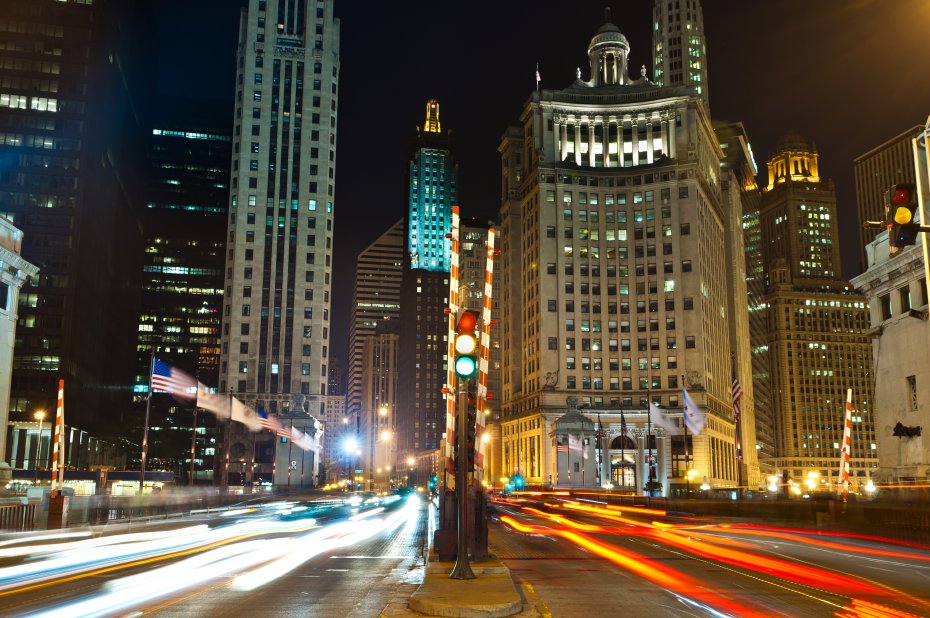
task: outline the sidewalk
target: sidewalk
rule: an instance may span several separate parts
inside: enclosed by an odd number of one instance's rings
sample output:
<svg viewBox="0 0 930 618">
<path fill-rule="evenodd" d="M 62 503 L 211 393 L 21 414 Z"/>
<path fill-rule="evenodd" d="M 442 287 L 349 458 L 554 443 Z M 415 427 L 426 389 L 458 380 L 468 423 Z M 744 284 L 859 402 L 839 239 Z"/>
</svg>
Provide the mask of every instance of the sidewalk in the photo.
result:
<svg viewBox="0 0 930 618">
<path fill-rule="evenodd" d="M 539 616 L 526 601 L 516 585 L 509 570 L 497 556 L 499 551 L 508 552 L 505 539 L 494 533 L 493 524 L 489 533 L 489 551 L 491 556 L 488 560 L 473 562 L 471 566 L 476 578 L 471 580 L 454 580 L 449 577 L 455 562 L 442 562 L 432 559 L 427 566 L 423 582 L 412 595 L 407 591 L 399 591 L 381 613 L 381 618 L 407 618 L 427 616 L 438 616 L 452 618 L 502 618 L 512 616 L 527 618 Z"/>
</svg>

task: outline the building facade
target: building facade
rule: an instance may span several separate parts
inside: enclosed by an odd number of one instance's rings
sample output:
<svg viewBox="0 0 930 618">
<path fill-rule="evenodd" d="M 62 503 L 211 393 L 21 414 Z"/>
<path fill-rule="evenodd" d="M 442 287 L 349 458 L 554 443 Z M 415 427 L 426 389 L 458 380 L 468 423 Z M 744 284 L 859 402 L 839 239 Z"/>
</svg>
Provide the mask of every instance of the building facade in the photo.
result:
<svg viewBox="0 0 930 618">
<path fill-rule="evenodd" d="M 928 306 L 927 283 L 922 253 L 923 235 L 918 235 L 917 245 L 906 248 L 893 258 L 889 257 L 887 232 L 881 232 L 875 240 L 867 246 L 868 270 L 851 281 L 868 299 L 875 373 L 875 438 L 879 466 L 873 475 L 874 482 L 879 488 L 885 485 L 894 486 L 886 492 L 898 494 L 904 499 L 913 500 L 919 495 L 925 495 L 925 490 L 909 489 L 908 485 L 926 486 L 930 472 L 930 435 L 926 430 L 926 415 L 930 405 L 930 390 L 926 386 L 930 377 L 930 327 L 928 323 Z M 913 428 L 922 426 L 923 430 L 914 433 Z"/>
<path fill-rule="evenodd" d="M 0 464 L 11 461 L 6 452 L 7 430 L 9 419 L 9 401 L 14 349 L 16 337 L 17 311 L 20 289 L 29 278 L 37 275 L 38 269 L 21 257 L 23 233 L 4 217 L 0 217 Z M 31 436 L 33 441 L 40 437 L 37 429 Z M 26 449 L 34 453 L 35 448 L 30 450 L 27 443 Z"/>
<path fill-rule="evenodd" d="M 225 231 L 231 147 L 231 131 L 217 111 L 226 108 L 214 101 L 168 99 L 159 104 L 148 147 L 149 174 L 143 218 L 145 241 L 141 304 L 138 327 L 137 365 L 134 389 L 140 413 L 147 395 L 152 351 L 161 359 L 195 376 L 201 383 L 215 387 L 218 383 L 225 255 Z M 212 479 L 216 444 L 213 416 L 199 414 L 194 428 L 194 409 L 169 396 L 154 397 L 149 438 L 149 460 L 156 468 L 175 471 L 179 478 L 187 478 L 190 467 L 191 431 L 197 431 L 194 472 L 204 479 Z"/>
<path fill-rule="evenodd" d="M 709 91 L 706 42 L 704 31 L 703 14 L 700 0 L 655 0 L 653 12 L 653 65 L 656 85 L 691 87 L 709 109 Z"/>
<path fill-rule="evenodd" d="M 448 306 L 452 207 L 456 204 L 458 193 L 458 167 L 453 154 L 450 129 L 443 131 L 440 121 L 438 100 L 428 100 L 424 125 L 417 128 L 408 166 L 408 206 L 405 265 L 402 277 L 398 391 L 400 395 L 395 418 L 397 456 L 404 459 L 425 451 L 438 449 L 445 430 L 445 400 L 442 392 L 446 382 L 446 362 L 448 319 L 444 310 Z"/>
<path fill-rule="evenodd" d="M 327 395 L 323 424 L 324 429 L 322 442 L 323 448 L 321 466 L 325 469 L 327 482 L 337 481 L 344 477 L 346 471 L 341 464 L 344 461 L 340 443 L 344 440 L 347 426 L 346 419 L 346 400 L 345 395 Z"/>
<path fill-rule="evenodd" d="M 146 100 L 138 87 L 150 70 L 138 62 L 154 47 L 149 44 L 146 13 L 147 3 L 11 0 L 4 3 L 0 23 L 0 212 L 24 232 L 22 256 L 41 270 L 24 284 L 20 298 L 16 351 L 13 362 L 9 410 L 12 421 L 32 422 L 35 410 L 55 410 L 58 378 L 65 378 L 70 422 L 85 430 L 117 435 L 131 412 L 135 333 L 141 268 L 138 165 L 142 158 L 142 131 L 139 124 Z"/>
<path fill-rule="evenodd" d="M 771 389 L 767 384 L 762 387 L 763 398 L 759 400 L 756 396 L 758 379 L 753 370 L 753 354 L 749 344 L 753 326 L 752 307 L 747 311 L 748 287 L 754 283 L 746 258 L 746 214 L 758 210 L 760 192 L 756 182 L 757 169 L 747 134 L 741 123 L 714 123 L 715 130 L 725 157 L 721 163 L 721 185 L 723 198 L 725 227 L 727 236 L 725 246 L 726 262 L 734 266 L 727 269 L 727 309 L 732 379 L 741 391 L 738 406 L 734 406 L 734 422 L 738 421 L 738 456 L 741 467 L 739 481 L 742 487 L 752 489 L 760 487 L 762 483 L 756 446 L 759 442 L 756 430 L 758 416 L 769 414 L 768 395 Z M 739 420 L 735 417 L 739 408 Z"/>
<path fill-rule="evenodd" d="M 404 222 L 401 218 L 359 254 L 356 264 L 355 284 L 349 338 L 349 354 L 347 398 L 347 411 L 353 424 L 360 430 L 361 416 L 369 411 L 363 409 L 363 392 L 366 379 L 364 360 L 364 349 L 368 338 L 376 334 L 379 328 L 390 324 L 396 331 L 400 313 L 401 280 L 403 271 L 404 233 Z"/>
<path fill-rule="evenodd" d="M 851 451 L 851 490 L 860 491 L 877 464 L 874 433 L 872 360 L 867 299 L 856 293 L 840 274 L 836 200 L 832 181 L 819 177 L 817 152 L 800 135 L 789 133 L 779 144 L 776 152 L 768 159 L 768 184 L 762 196 L 759 219 L 762 257 L 768 282 L 763 299 L 750 298 L 751 306 L 764 306 L 769 329 L 765 340 L 753 344 L 767 347 L 772 389 L 772 425 L 759 430 L 774 437 L 774 458 L 764 463 L 798 486 L 798 491 L 836 491 L 839 469 L 847 389 L 853 389 L 853 413 Z M 817 479 L 813 486 L 803 487 L 809 478 Z"/>
<path fill-rule="evenodd" d="M 500 310 L 500 277 L 495 277 L 492 270 L 491 277 L 492 288 L 491 297 L 491 320 L 489 336 L 487 394 L 484 409 L 479 412 L 484 415 L 486 431 L 482 447 L 484 451 L 484 479 L 497 480 L 502 476 L 500 430 L 500 401 L 502 385 L 501 373 Z M 479 315 L 478 332 L 483 331 L 483 309 L 487 276 L 488 232 L 493 227 L 492 222 L 484 223 L 474 218 L 466 218 L 460 220 L 459 269 L 459 302 L 461 308 L 474 311 Z M 495 226 L 495 244 L 499 235 Z"/>
<path fill-rule="evenodd" d="M 390 485 L 390 481 L 397 470 L 398 450 L 397 436 L 398 388 L 398 354 L 400 346 L 400 339 L 395 325 L 384 325 L 381 331 L 367 338 L 365 342 L 363 361 L 365 379 L 362 392 L 362 408 L 365 412 L 361 424 L 360 441 L 366 458 L 362 467 L 369 478 L 380 488 Z"/>
<path fill-rule="evenodd" d="M 507 130 L 501 145 L 504 179 L 502 210 L 502 432 L 504 469 L 522 474 L 530 484 L 557 484 L 553 422 L 564 413 L 567 397 L 577 397 L 580 410 L 591 418 L 599 412 L 608 444 L 599 483 L 615 478 L 614 485 L 641 492 L 646 464 L 665 492 L 687 491 L 690 469 L 716 487 L 734 487 L 737 481 L 734 425 L 730 397 L 731 373 L 724 246 L 728 235 L 719 168 L 723 155 L 703 101 L 691 87 L 659 87 L 642 75 L 634 80 L 627 72 L 629 44 L 617 26 L 609 21 L 600 26 L 589 46 L 590 80 L 582 81 L 580 71 L 569 88 L 534 92 L 521 115 L 522 127 Z M 707 427 L 699 436 L 690 436 L 686 455 L 684 435 L 647 426 L 646 401 L 660 404 L 680 427 L 683 386 L 707 415 Z"/>
<path fill-rule="evenodd" d="M 232 393 L 250 405 L 262 407 L 302 429 L 312 430 L 324 410 L 328 374 L 332 244 L 334 212 L 340 23 L 333 15 L 333 0 L 313 3 L 306 0 L 285 3 L 251 0 L 241 13 L 233 142 L 219 390 Z M 229 436 L 233 450 L 246 450 L 251 437 L 235 423 Z M 269 475 L 271 449 L 263 446 L 253 468 Z M 317 476 L 302 465 L 304 481 Z M 270 437 L 263 431 L 258 439 L 264 446 Z M 318 452 L 312 465 L 319 465 Z"/>
<path fill-rule="evenodd" d="M 859 237 L 859 244 L 863 249 L 862 270 L 871 266 L 865 253 L 866 248 L 876 237 L 881 230 L 867 229 L 863 225 L 865 221 L 885 221 L 884 193 L 895 183 L 915 183 L 915 163 L 911 140 L 924 131 L 923 125 L 916 125 L 854 159 L 853 167 L 856 189 Z"/>
<path fill-rule="evenodd" d="M 440 106 L 436 99 L 427 100 L 424 126 L 418 127 L 413 156 L 409 162 L 408 175 L 407 256 L 410 269 L 438 272 L 450 272 L 451 241 L 447 236 L 451 230 L 451 206 L 458 204 L 458 168 L 451 151 L 451 131 L 443 132 L 440 121 Z"/>
</svg>

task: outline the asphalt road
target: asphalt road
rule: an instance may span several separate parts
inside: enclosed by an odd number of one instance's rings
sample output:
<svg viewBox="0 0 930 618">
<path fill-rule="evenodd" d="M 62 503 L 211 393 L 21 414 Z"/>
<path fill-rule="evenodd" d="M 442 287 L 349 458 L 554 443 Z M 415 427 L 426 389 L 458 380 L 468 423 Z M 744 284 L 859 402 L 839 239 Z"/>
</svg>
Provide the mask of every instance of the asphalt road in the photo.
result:
<svg viewBox="0 0 930 618">
<path fill-rule="evenodd" d="M 505 524 L 509 515 L 522 532 L 502 523 L 491 528 L 492 543 L 523 588 L 524 594 L 543 616 L 564 617 L 599 615 L 621 611 L 626 616 L 658 617 L 663 616 L 765 616 L 810 617 L 841 616 L 883 618 L 930 615 L 930 550 L 863 539 L 712 522 L 613 510 L 580 511 L 535 503 L 498 505 Z M 558 500 L 542 500 L 555 506 Z"/>
<path fill-rule="evenodd" d="M 425 504 L 406 507 L 400 503 L 381 508 L 361 509 L 354 522 L 343 517 L 313 525 L 313 521 L 292 516 L 270 517 L 258 512 L 231 518 L 222 526 L 207 526 L 193 520 L 117 534 L 45 541 L 49 546 L 25 553 L 43 542 L 0 546 L 0 616 L 198 616 L 376 616 L 396 595 L 410 595 L 422 580 L 427 516 Z"/>
</svg>

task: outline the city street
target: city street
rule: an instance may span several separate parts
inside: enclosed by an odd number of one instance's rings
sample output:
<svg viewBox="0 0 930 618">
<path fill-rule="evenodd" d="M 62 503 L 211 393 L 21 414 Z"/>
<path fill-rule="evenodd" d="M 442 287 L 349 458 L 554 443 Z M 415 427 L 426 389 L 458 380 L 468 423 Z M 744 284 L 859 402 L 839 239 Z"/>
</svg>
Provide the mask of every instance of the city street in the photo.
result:
<svg viewBox="0 0 930 618">
<path fill-rule="evenodd" d="M 417 499 L 384 505 L 361 505 L 353 516 L 318 524 L 307 518 L 292 518 L 294 512 L 232 514 L 225 526 L 208 526 L 195 519 L 180 527 L 96 537 L 92 536 L 0 545 L 0 615 L 57 616 L 155 615 L 164 616 L 376 616 L 395 594 L 411 594 L 422 577 L 426 505 Z"/>
<path fill-rule="evenodd" d="M 533 502 L 515 501 L 497 505 L 502 525 L 492 529 L 492 545 L 523 587 L 526 598 L 546 616 L 594 616 L 606 607 L 623 607 L 626 616 L 916 616 L 930 615 L 930 598 L 927 584 L 930 577 L 930 552 L 925 548 L 800 531 L 741 524 L 719 524 L 696 518 L 666 516 L 648 509 L 608 507 L 556 498 Z"/>
<path fill-rule="evenodd" d="M 824 532 L 763 526 L 744 522 L 722 522 L 637 507 L 619 507 L 546 494 L 497 499 L 490 525 L 491 552 L 503 560 L 525 601 L 522 616 L 564 617 L 604 615 L 605 608 L 622 609 L 625 616 L 680 616 L 901 617 L 930 615 L 930 550 L 922 547 Z M 390 603 L 404 603 L 423 580 L 427 537 L 437 518 L 435 509 L 416 499 L 354 505 L 351 514 L 333 513 L 314 519 L 301 515 L 301 504 L 280 502 L 208 519 L 191 518 L 171 526 L 157 525 L 103 535 L 74 530 L 36 535 L 28 542 L 9 537 L 0 542 L 0 614 L 24 616 L 241 616 L 377 616 Z"/>
</svg>

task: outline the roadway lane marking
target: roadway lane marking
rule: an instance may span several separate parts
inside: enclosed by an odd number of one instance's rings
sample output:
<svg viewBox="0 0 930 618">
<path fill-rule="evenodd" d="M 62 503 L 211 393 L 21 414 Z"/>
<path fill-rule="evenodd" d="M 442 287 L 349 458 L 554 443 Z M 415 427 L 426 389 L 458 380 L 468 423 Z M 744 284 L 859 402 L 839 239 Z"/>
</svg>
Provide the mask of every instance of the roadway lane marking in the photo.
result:
<svg viewBox="0 0 930 618">
<path fill-rule="evenodd" d="M 327 569 L 327 572 L 349 572 L 349 569 Z"/>
<path fill-rule="evenodd" d="M 400 555 L 381 555 L 377 556 L 357 555 L 348 555 L 346 556 L 331 556 L 330 559 L 403 559 L 412 558 L 416 556 Z"/>
</svg>

